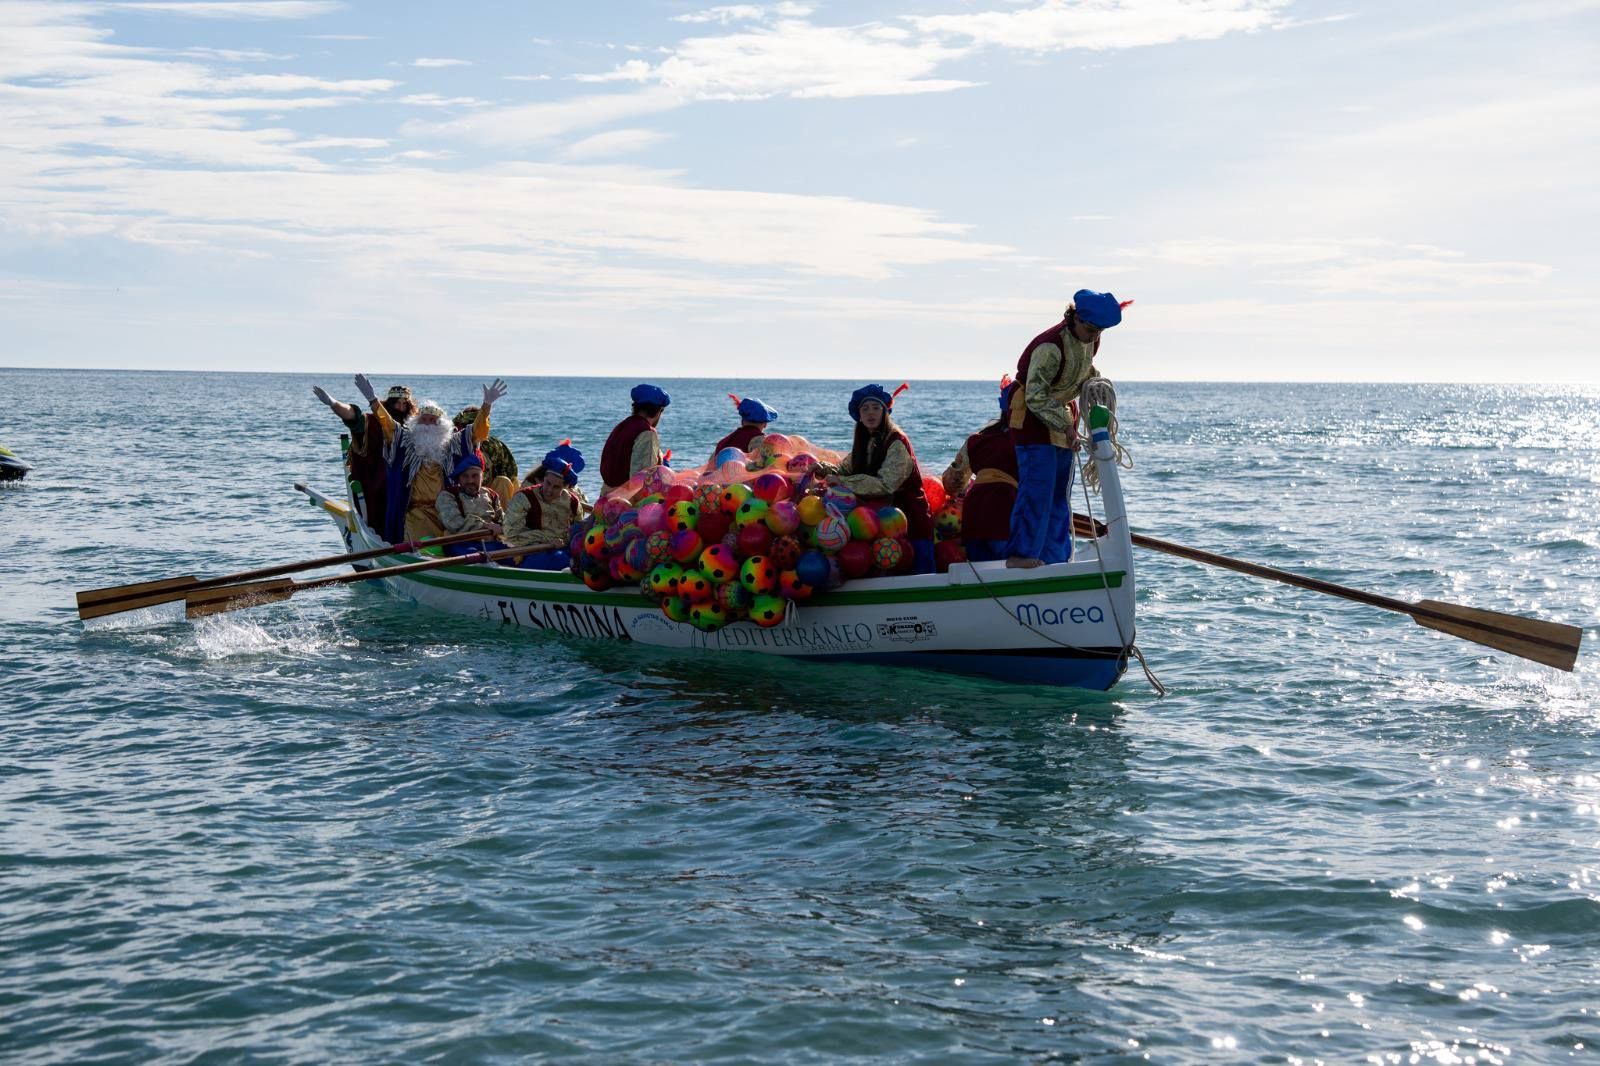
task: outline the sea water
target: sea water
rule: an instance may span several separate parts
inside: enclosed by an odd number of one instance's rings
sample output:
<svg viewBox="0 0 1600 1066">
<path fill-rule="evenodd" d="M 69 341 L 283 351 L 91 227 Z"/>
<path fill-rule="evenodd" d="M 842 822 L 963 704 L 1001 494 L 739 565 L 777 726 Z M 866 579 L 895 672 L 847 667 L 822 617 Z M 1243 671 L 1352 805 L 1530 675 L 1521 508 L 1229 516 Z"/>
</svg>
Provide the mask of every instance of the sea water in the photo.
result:
<svg viewBox="0 0 1600 1066">
<path fill-rule="evenodd" d="M 75 590 L 170 576 L 216 574 L 339 551 L 335 528 L 292 484 L 339 491 L 338 421 L 309 395 L 312 383 L 356 400 L 343 377 L 0 370 L 0 438 L 37 469 L 0 495 L 0 1058 L 8 1062 L 263 1061 L 819 1061 L 992 1062 L 1129 1056 L 1161 1061 L 1523 1062 L 1589 1057 L 1600 1043 L 1600 629 L 1600 389 L 1123 383 L 1119 392 L 1128 506 L 1135 530 L 1407 600 L 1429 598 L 1568 621 L 1587 631 L 1577 673 L 1564 674 L 1418 628 L 1410 619 L 1154 554 L 1138 553 L 1138 642 L 1169 695 L 1159 699 L 1136 669 L 1106 695 L 749 656 L 693 657 L 504 629 L 411 607 L 370 587 L 345 587 L 191 624 L 162 611 L 85 627 L 75 618 Z M 774 428 L 844 447 L 850 382 L 679 380 L 661 432 L 681 463 L 700 463 L 736 421 L 725 393 L 755 394 L 782 413 Z M 588 453 L 591 490 L 604 431 L 625 412 L 628 381 L 514 378 L 493 420 L 526 469 L 564 436 Z M 993 384 L 914 381 L 895 407 L 929 473 L 996 410 Z M 479 400 L 478 380 L 407 379 L 451 410 Z"/>
</svg>

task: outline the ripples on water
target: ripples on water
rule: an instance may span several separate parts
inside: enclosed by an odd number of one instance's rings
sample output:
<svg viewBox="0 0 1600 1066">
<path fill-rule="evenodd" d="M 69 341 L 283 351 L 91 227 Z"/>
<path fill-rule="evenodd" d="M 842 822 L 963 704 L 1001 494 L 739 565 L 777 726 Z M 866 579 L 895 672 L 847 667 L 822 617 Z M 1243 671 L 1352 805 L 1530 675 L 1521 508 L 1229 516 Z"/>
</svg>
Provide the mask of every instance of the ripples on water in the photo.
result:
<svg viewBox="0 0 1600 1066">
<path fill-rule="evenodd" d="M 335 551 L 331 527 L 287 490 L 294 479 L 336 485 L 332 422 L 298 377 L 0 372 L 0 389 L 33 418 L 6 441 L 39 468 L 23 488 L 0 492 L 7 660 L 0 754 L 0 1058 L 23 1061 L 579 1058 L 817 1061 L 853 1055 L 982 1062 L 1124 1053 L 1165 1061 L 1550 1061 L 1593 1053 L 1600 921 L 1595 622 L 1600 610 L 1600 392 L 1428 387 L 1127 385 L 1122 389 L 1130 509 L 1140 530 L 1408 599 L 1427 596 L 1566 619 L 1589 627 L 1578 674 L 1556 674 L 1355 606 L 1142 555 L 1140 640 L 1173 695 L 1157 702 L 1135 676 L 1105 695 L 736 658 L 705 660 L 504 633 L 348 589 L 198 623 L 76 624 L 73 590 L 155 576 L 237 569 Z M 667 442 L 696 455 L 722 431 L 725 391 L 754 391 L 785 412 L 786 429 L 842 444 L 837 386 L 704 382 L 677 386 Z M 992 403 L 985 386 L 920 383 L 901 406 L 924 459 L 941 462 Z M 557 435 L 598 440 L 600 417 L 565 427 L 529 424 L 539 383 L 516 382 L 498 424 L 526 463 Z M 424 382 L 447 405 L 474 397 L 472 382 Z M 239 422 L 239 413 L 283 410 L 303 423 Z M 115 427 L 132 410 L 159 421 Z M 565 385 L 576 396 L 618 385 Z"/>
</svg>

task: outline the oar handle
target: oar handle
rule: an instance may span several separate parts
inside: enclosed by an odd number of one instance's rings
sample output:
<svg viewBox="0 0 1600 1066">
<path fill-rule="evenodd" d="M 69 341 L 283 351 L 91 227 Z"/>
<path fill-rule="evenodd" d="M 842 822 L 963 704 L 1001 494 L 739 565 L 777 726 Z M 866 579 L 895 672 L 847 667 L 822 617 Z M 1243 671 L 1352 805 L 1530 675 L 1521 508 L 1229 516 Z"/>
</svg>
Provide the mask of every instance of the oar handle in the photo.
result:
<svg viewBox="0 0 1600 1066">
<path fill-rule="evenodd" d="M 386 567 L 381 567 L 297 583 L 293 586 L 296 592 L 316 588 L 383 578 L 456 566 L 487 563 L 528 554 L 531 548 L 507 548 L 490 551 L 480 551 L 464 555 Z M 476 532 L 477 539 L 483 539 L 484 531 L 480 530 Z"/>
<path fill-rule="evenodd" d="M 483 538 L 484 530 L 474 530 L 326 557 L 262 568 L 204 579 L 166 583 L 147 583 L 87 591 L 77 594 L 80 611 L 88 606 L 103 608 L 119 602 L 147 598 L 154 592 L 164 590 L 172 592 L 171 599 L 178 599 L 184 593 L 274 577 L 296 572 L 362 561 L 387 555 L 410 553 L 426 548 Z"/>
</svg>

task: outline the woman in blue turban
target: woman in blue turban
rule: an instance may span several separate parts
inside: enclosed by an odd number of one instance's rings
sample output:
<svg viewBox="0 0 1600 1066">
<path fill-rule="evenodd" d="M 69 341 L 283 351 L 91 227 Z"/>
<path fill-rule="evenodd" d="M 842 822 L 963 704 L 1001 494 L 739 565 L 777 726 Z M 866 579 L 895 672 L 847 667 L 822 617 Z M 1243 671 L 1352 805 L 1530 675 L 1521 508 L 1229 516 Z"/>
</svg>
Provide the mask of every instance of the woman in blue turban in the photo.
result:
<svg viewBox="0 0 1600 1066">
<path fill-rule="evenodd" d="M 856 493 L 862 504 L 872 507 L 894 506 L 900 509 L 908 519 L 907 535 L 914 553 L 913 573 L 935 573 L 932 514 L 923 487 L 921 473 L 910 440 L 890 416 L 895 396 L 909 386 L 903 384 L 892 394 L 876 383 L 854 390 L 847 407 L 856 424 L 851 452 L 839 465 L 818 463 L 812 471 Z"/>
</svg>

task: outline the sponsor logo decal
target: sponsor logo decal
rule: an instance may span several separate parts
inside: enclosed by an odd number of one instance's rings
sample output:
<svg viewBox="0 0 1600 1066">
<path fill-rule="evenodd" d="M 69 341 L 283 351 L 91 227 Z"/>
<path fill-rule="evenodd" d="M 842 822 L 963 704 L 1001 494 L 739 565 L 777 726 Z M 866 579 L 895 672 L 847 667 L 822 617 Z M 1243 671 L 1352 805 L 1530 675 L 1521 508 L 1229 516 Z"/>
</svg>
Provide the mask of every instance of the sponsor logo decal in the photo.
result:
<svg viewBox="0 0 1600 1066">
<path fill-rule="evenodd" d="M 1099 623 L 1105 620 L 1104 610 L 1100 606 L 1092 605 L 1087 607 L 1073 606 L 1058 609 L 1031 603 L 1018 604 L 1016 611 L 1018 621 L 1030 625 L 1061 625 L 1091 623 Z"/>
<path fill-rule="evenodd" d="M 890 641 L 912 643 L 931 639 L 937 635 L 937 629 L 933 622 L 912 616 L 899 616 L 890 618 L 877 625 L 878 635 Z"/>
</svg>

